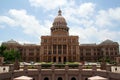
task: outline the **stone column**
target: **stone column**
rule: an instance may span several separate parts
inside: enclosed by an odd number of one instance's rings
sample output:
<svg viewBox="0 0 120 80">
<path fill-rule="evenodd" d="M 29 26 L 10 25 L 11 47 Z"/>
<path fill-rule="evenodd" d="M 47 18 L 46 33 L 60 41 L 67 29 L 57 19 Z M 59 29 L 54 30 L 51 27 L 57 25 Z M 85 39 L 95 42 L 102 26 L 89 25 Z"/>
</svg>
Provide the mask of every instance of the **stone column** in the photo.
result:
<svg viewBox="0 0 120 80">
<path fill-rule="evenodd" d="M 24 69 L 24 74 L 27 75 L 28 71 L 28 66 L 26 65 L 24 65 L 23 71 Z"/>
<path fill-rule="evenodd" d="M 14 76 L 14 66 L 13 65 L 9 65 L 9 71 L 11 74 L 11 80 L 13 80 Z"/>
<path fill-rule="evenodd" d="M 92 57 L 91 58 L 93 62 L 94 60 L 94 49 L 91 49 L 91 55 Z"/>
<path fill-rule="evenodd" d="M 3 65 L 4 59 L 4 57 L 0 57 L 0 65 Z"/>
<path fill-rule="evenodd" d="M 66 62 L 68 62 L 68 45 L 66 45 L 67 47 L 67 51 Z"/>
<path fill-rule="evenodd" d="M 81 80 L 82 80 L 82 75 L 81 77 L 82 69 L 82 65 L 80 63 L 78 69 L 79 67 L 79 75 L 78 79 Z"/>
<path fill-rule="evenodd" d="M 111 65 L 106 65 L 106 71 L 109 72 L 111 71 Z"/>
<path fill-rule="evenodd" d="M 56 47 L 56 52 L 58 56 L 58 45 L 56 45 L 57 49 Z"/>
<path fill-rule="evenodd" d="M 47 46 L 47 52 L 46 56 L 47 60 L 46 60 L 48 63 L 48 50 L 49 46 Z"/>
<path fill-rule="evenodd" d="M 97 69 L 96 65 L 93 65 L 92 67 L 92 71 L 97 71 Z"/>
<path fill-rule="evenodd" d="M 71 58 L 73 62 L 73 54 L 74 56 L 73 51 L 73 46 L 71 46 L 71 53 L 72 55 Z"/>
<path fill-rule="evenodd" d="M 80 55 L 79 46 L 77 44 L 76 49 L 76 59 L 79 63 L 80 59 Z"/>
<path fill-rule="evenodd" d="M 62 47 L 62 55 L 63 53 L 63 45 L 61 45 Z"/>
<path fill-rule="evenodd" d="M 57 54 L 56 59 L 56 63 L 58 63 L 58 58 L 59 58 Z"/>
<path fill-rule="evenodd" d="M 41 46 L 40 54 L 41 52 L 40 57 L 41 61 L 44 61 L 44 57 L 43 59 L 44 55 L 44 45 Z"/>
<path fill-rule="evenodd" d="M 56 45 L 56 56 L 57 54 L 56 59 L 57 64 L 58 62 L 58 57 L 59 59 L 58 52 L 58 45 Z"/>
<path fill-rule="evenodd" d="M 54 75 L 55 69 L 55 65 L 53 63 L 51 68 L 52 72 L 52 80 L 56 80 L 54 79 L 55 77 L 55 73 Z"/>
<path fill-rule="evenodd" d="M 94 77 L 96 70 L 97 72 L 97 68 L 96 65 L 92 65 L 92 74 Z"/>
<path fill-rule="evenodd" d="M 111 70 L 111 65 L 106 65 L 106 73 L 108 80 L 110 77 L 110 75 L 109 74 Z"/>
<path fill-rule="evenodd" d="M 64 63 L 64 59 L 63 61 L 64 57 L 62 54 L 61 59 L 62 63 Z"/>
<path fill-rule="evenodd" d="M 29 50 L 27 49 L 26 48 L 26 53 L 27 53 L 26 57 L 26 61 L 28 61 L 29 54 Z"/>
<path fill-rule="evenodd" d="M 53 49 L 53 45 L 51 46 L 52 50 L 51 53 L 52 51 L 52 55 L 53 55 Z M 51 56 L 52 60 L 51 58 L 52 62 L 53 62 L 53 57 L 54 56 Z"/>
<path fill-rule="evenodd" d="M 13 65 L 9 65 L 9 72 L 14 72 L 14 66 Z"/>
<path fill-rule="evenodd" d="M 81 73 L 82 69 L 83 69 L 81 64 L 79 64 L 79 70 Z"/>
<path fill-rule="evenodd" d="M 65 66 L 65 80 L 68 80 L 68 73 L 69 67 L 67 63 Z"/>
<path fill-rule="evenodd" d="M 42 79 L 41 78 L 41 65 L 42 64 L 38 65 L 38 80 Z"/>
</svg>

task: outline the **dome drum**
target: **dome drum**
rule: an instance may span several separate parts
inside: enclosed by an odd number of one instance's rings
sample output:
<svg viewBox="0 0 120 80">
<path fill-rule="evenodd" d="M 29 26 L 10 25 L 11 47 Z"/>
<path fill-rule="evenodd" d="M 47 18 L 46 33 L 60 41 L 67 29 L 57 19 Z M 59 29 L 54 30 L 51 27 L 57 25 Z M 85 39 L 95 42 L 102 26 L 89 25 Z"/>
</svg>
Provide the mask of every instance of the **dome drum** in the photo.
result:
<svg viewBox="0 0 120 80">
<path fill-rule="evenodd" d="M 64 31 L 68 32 L 69 30 L 69 28 L 67 27 L 52 27 L 51 30 L 52 32 L 57 31 Z"/>
</svg>

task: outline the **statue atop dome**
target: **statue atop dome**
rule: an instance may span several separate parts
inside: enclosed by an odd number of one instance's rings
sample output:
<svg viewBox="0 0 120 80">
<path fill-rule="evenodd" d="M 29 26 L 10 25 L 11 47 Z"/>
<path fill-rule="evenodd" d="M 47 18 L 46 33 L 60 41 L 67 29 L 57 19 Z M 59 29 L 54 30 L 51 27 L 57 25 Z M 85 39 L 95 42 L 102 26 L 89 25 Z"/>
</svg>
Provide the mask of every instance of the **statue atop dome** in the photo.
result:
<svg viewBox="0 0 120 80">
<path fill-rule="evenodd" d="M 59 8 L 58 15 L 59 16 L 63 15 L 61 14 L 62 12 Z"/>
</svg>

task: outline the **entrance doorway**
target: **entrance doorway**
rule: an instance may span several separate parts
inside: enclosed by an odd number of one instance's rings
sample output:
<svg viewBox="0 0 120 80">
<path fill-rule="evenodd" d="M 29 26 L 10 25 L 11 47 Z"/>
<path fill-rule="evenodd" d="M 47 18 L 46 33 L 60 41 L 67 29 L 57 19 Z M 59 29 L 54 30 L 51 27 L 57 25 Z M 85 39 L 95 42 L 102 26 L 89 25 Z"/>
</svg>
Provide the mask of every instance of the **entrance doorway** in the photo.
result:
<svg viewBox="0 0 120 80">
<path fill-rule="evenodd" d="M 63 80 L 62 77 L 58 77 L 58 79 L 56 80 Z"/>
<path fill-rule="evenodd" d="M 61 57 L 59 57 L 58 60 L 59 63 L 61 63 Z"/>
<path fill-rule="evenodd" d="M 45 77 L 44 80 L 49 80 L 49 78 L 47 77 Z"/>
<path fill-rule="evenodd" d="M 64 57 L 64 64 L 66 61 L 66 57 Z"/>
<path fill-rule="evenodd" d="M 76 78 L 74 77 L 72 77 L 71 80 L 76 80 Z"/>
<path fill-rule="evenodd" d="M 56 62 L 56 57 L 53 57 L 53 62 Z"/>
</svg>

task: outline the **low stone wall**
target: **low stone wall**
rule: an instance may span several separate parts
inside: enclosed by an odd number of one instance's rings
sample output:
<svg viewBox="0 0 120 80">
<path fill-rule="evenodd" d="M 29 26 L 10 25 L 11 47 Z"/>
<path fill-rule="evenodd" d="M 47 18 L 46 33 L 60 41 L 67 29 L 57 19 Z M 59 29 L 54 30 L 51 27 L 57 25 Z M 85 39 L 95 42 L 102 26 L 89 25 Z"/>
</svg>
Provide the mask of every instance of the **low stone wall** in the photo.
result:
<svg viewBox="0 0 120 80">
<path fill-rule="evenodd" d="M 47 77 L 50 80 L 58 80 L 59 76 L 60 78 L 61 76 L 62 80 L 72 80 L 70 79 L 75 78 L 77 80 L 86 80 L 86 78 L 97 75 L 100 76 L 107 78 L 110 80 L 120 80 L 120 73 L 114 73 L 110 71 L 110 66 L 107 67 L 106 70 L 102 70 L 98 69 L 97 68 L 94 64 L 91 69 L 83 69 L 83 67 L 84 66 L 80 65 L 79 66 L 72 69 L 73 68 L 69 68 L 68 64 L 67 66 L 66 64 L 64 68 L 56 68 L 55 65 L 53 65 L 50 67 L 46 69 L 41 67 L 43 66 L 39 65 L 33 66 L 37 68 L 33 69 L 35 68 L 31 69 L 28 69 L 29 66 L 25 65 L 23 69 L 18 70 L 14 70 L 11 64 L 9 72 L 0 73 L 0 80 L 13 80 L 13 78 L 20 76 L 29 76 L 34 78 L 34 80 L 43 80 Z"/>
</svg>

